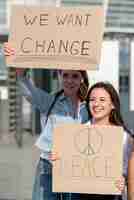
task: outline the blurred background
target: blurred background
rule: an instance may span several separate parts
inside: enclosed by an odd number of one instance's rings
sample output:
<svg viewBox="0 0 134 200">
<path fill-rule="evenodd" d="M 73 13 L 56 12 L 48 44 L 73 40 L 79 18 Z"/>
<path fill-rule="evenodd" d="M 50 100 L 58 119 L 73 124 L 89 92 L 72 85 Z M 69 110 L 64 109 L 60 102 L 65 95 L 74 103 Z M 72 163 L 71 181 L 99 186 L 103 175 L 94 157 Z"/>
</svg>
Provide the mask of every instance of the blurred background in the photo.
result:
<svg viewBox="0 0 134 200">
<path fill-rule="evenodd" d="M 0 199 L 31 199 L 31 183 L 33 180 L 33 171 L 34 173 L 33 163 L 35 160 L 32 149 L 35 139 L 40 133 L 40 117 L 37 110 L 35 113 L 31 112 L 31 106 L 23 98 L 20 93 L 19 87 L 16 78 L 15 70 L 12 68 L 7 68 L 3 54 L 3 43 L 8 41 L 8 37 L 10 33 L 10 21 L 11 7 L 13 4 L 28 5 L 60 6 L 83 6 L 104 5 L 106 9 L 105 31 L 103 40 L 101 62 L 100 64 L 101 72 L 88 71 L 90 84 L 92 84 L 99 80 L 107 80 L 113 83 L 116 88 L 119 92 L 124 119 L 130 129 L 134 130 L 134 54 L 134 44 L 133 40 L 134 36 L 134 0 L 111 0 L 107 1 L 99 0 L 0 0 L 0 149 L 1 147 L 0 156 L 1 156 L 0 163 Z M 56 70 L 48 70 L 36 69 L 34 70 L 30 70 L 31 75 L 37 85 L 43 89 L 46 89 L 48 92 L 55 91 L 59 85 Z M 5 173 L 8 176 L 4 176 Z"/>
</svg>

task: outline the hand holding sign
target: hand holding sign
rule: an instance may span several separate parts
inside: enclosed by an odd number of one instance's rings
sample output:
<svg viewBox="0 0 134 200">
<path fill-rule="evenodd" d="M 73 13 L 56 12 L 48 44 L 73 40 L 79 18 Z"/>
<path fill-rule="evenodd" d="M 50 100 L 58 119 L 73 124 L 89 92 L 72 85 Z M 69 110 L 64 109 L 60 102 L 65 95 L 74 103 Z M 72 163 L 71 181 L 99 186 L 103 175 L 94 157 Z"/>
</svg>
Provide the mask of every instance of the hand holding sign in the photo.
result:
<svg viewBox="0 0 134 200">
<path fill-rule="evenodd" d="M 14 47 L 13 49 L 9 43 L 4 43 L 4 48 L 3 46 L 4 54 L 6 57 L 11 56 L 15 56 L 15 52 L 16 54 Z M 16 68 L 16 75 L 19 76 L 24 76 L 22 75 L 26 74 L 27 69 L 20 68 Z"/>
<path fill-rule="evenodd" d="M 54 152 L 50 152 L 52 153 L 49 153 L 49 160 L 54 161 L 56 161 L 60 159 L 60 158 L 58 154 L 59 153 Z"/>
<path fill-rule="evenodd" d="M 9 43 L 4 43 L 4 47 L 3 48 L 5 57 L 6 56 L 10 56 L 15 55 L 15 49 L 11 47 Z"/>
<path fill-rule="evenodd" d="M 115 185 L 120 192 L 122 193 L 124 191 L 125 187 L 125 179 L 122 175 L 119 180 L 118 178 L 118 180 L 115 182 Z"/>
</svg>

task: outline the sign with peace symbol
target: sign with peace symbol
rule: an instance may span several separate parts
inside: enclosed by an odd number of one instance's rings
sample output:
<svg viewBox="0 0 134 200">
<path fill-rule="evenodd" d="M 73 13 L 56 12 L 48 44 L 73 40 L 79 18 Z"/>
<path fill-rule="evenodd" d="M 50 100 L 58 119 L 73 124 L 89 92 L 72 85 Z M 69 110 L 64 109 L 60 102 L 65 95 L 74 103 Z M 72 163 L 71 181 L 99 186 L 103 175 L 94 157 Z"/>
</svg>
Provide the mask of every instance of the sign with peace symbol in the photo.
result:
<svg viewBox="0 0 134 200">
<path fill-rule="evenodd" d="M 123 162 L 122 164 L 123 150 L 123 130 L 121 127 L 113 126 L 101 126 L 93 125 L 85 124 L 87 125 L 77 124 L 65 124 L 57 126 L 54 131 L 54 135 L 53 152 L 58 154 L 59 159 L 53 162 L 53 192 L 69 192 L 73 193 L 104 194 L 120 194 L 120 191 L 116 188 L 115 183 L 122 174 L 122 170 Z"/>
<path fill-rule="evenodd" d="M 96 129 L 93 129 L 87 126 L 87 127 L 84 128 L 86 129 L 83 129 L 76 133 L 74 137 L 74 144 L 77 151 L 82 154 L 86 156 L 89 156 L 94 155 L 100 152 L 102 146 L 103 140 L 103 139 L 102 135 L 100 131 Z"/>
</svg>

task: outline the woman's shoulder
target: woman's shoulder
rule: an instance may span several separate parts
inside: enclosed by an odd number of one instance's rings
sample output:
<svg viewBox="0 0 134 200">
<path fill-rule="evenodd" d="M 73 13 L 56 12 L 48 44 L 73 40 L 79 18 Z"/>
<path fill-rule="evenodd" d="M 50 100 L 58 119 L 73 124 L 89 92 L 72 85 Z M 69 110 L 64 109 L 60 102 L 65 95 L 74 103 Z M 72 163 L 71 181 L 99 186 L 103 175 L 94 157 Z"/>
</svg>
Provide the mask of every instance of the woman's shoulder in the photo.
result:
<svg viewBox="0 0 134 200">
<path fill-rule="evenodd" d="M 125 130 L 124 128 L 124 134 L 126 137 L 127 138 L 130 140 L 134 141 L 134 135 L 132 131 L 133 130 Z"/>
<path fill-rule="evenodd" d="M 134 139 L 133 135 L 128 132 L 129 131 L 124 130 L 124 144 L 125 142 L 128 148 L 128 146 L 132 148 L 134 147 Z"/>
<path fill-rule="evenodd" d="M 91 121 L 90 120 L 86 122 L 85 125 L 91 125 Z"/>
</svg>

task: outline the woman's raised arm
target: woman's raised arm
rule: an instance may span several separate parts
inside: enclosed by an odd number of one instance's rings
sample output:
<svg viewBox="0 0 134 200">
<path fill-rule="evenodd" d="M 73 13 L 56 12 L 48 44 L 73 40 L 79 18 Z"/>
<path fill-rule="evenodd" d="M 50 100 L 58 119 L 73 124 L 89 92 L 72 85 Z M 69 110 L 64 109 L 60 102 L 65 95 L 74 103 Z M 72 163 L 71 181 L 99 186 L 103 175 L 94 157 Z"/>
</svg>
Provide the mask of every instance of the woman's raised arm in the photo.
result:
<svg viewBox="0 0 134 200">
<path fill-rule="evenodd" d="M 49 94 L 45 91 L 35 86 L 35 85 L 31 79 L 26 74 L 26 69 L 22 68 L 16 68 L 16 73 L 17 77 L 20 87 L 22 95 L 31 103 L 33 107 L 37 109 L 42 113 L 47 113 L 49 106 L 51 103 L 53 99 L 53 96 Z M 16 55 L 15 54 L 15 49 L 11 47 L 9 43 L 4 43 L 4 47 L 3 48 L 5 57 L 6 56 Z"/>
</svg>

